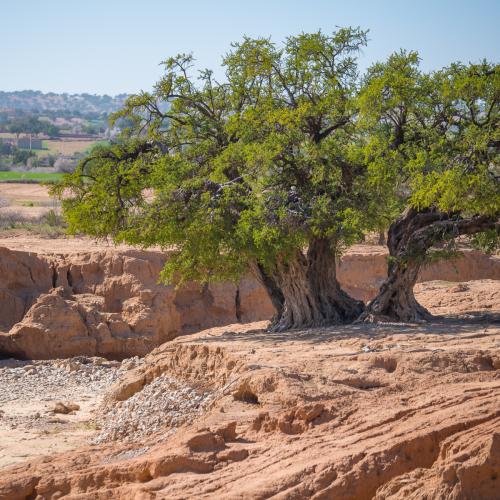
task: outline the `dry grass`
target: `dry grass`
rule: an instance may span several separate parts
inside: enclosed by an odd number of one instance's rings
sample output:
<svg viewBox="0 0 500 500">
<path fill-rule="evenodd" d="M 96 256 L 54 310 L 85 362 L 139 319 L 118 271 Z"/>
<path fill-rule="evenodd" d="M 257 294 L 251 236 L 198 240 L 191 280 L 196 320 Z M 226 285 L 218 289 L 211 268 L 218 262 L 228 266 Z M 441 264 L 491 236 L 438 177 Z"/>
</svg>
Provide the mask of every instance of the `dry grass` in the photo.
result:
<svg viewBox="0 0 500 500">
<path fill-rule="evenodd" d="M 3 203 L 0 203 L 0 218 L 7 212 L 15 212 L 21 217 L 28 219 L 35 219 L 43 216 L 51 209 L 57 209 L 61 203 L 49 196 L 47 187 L 37 184 L 0 183 L 0 199 Z"/>
<path fill-rule="evenodd" d="M 33 201 L 51 201 L 52 199 L 48 192 L 48 188 L 45 186 L 37 184 L 11 183 L 0 183 L 0 197 L 7 199 L 14 205 L 18 202 Z"/>
<path fill-rule="evenodd" d="M 65 234 L 66 225 L 61 215 L 51 209 L 42 215 L 35 217 L 28 217 L 16 210 L 8 210 L 0 211 L 0 232 L 19 229 L 47 238 L 58 238 Z"/>
<path fill-rule="evenodd" d="M 78 152 L 84 152 L 98 141 L 92 139 L 88 140 L 81 140 L 63 139 L 61 140 L 47 140 L 43 142 L 48 149 L 50 154 L 54 154 L 71 155 Z"/>
<path fill-rule="evenodd" d="M 43 147 L 48 149 L 38 150 L 34 150 L 39 156 L 54 155 L 58 155 L 60 154 L 70 156 L 76 153 L 82 153 L 88 150 L 93 145 L 99 142 L 105 142 L 101 139 L 83 139 L 62 138 L 58 139 L 51 139 L 43 140 Z M 0 132 L 0 139 L 15 139 L 17 138 L 16 134 L 5 132 Z M 25 134 L 21 134 L 23 137 Z"/>
</svg>

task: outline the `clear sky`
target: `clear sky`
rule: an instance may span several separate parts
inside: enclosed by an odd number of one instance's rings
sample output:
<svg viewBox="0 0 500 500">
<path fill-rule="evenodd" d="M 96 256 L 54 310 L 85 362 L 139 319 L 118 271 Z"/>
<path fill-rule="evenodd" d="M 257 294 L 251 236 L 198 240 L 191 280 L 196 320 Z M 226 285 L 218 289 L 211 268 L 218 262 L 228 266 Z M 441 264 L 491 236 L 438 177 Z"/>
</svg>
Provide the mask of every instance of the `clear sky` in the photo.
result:
<svg viewBox="0 0 500 500">
<path fill-rule="evenodd" d="M 370 41 L 361 58 L 362 68 L 400 48 L 419 50 L 425 69 L 434 69 L 455 61 L 477 61 L 483 58 L 500 63 L 500 0 L 194 0 L 0 0 L 0 90 L 36 90 L 74 93 L 79 92 L 115 94 L 150 89 L 161 73 L 159 62 L 180 52 L 193 52 L 201 67 L 217 68 L 231 41 L 239 40 L 244 34 L 252 36 L 270 36 L 278 42 L 289 35 L 321 29 L 328 33 L 338 26 L 358 26 L 369 30 Z"/>
</svg>

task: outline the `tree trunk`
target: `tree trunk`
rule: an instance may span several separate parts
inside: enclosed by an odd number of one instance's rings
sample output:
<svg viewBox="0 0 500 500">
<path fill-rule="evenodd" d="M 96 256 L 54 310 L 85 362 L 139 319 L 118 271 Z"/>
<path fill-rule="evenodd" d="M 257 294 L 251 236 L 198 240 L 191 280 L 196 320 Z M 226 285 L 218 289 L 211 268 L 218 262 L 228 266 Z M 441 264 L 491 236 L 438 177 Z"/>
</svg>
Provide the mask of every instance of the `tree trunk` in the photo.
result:
<svg viewBox="0 0 500 500">
<path fill-rule="evenodd" d="M 432 319 L 432 315 L 429 311 L 419 304 L 414 295 L 414 287 L 416 283 L 421 266 L 421 262 L 417 260 L 409 259 L 404 262 L 397 262 L 389 266 L 389 271 L 387 280 L 383 283 L 377 296 L 367 307 L 359 319 L 360 321 L 371 322 L 417 322 L 426 321 Z"/>
<path fill-rule="evenodd" d="M 312 239 L 306 253 L 299 251 L 288 259 L 279 261 L 272 272 L 266 272 L 259 265 L 260 279 L 266 288 L 277 312 L 271 326 L 273 331 L 282 331 L 292 329 L 316 327 L 349 322 L 357 318 L 364 308 L 364 304 L 352 298 L 341 289 L 336 277 L 335 254 L 332 250 L 330 242 L 326 239 Z"/>
<path fill-rule="evenodd" d="M 455 214 L 444 213 L 432 208 L 420 211 L 408 207 L 399 219 L 394 222 L 389 229 L 388 242 L 389 254 L 388 277 L 382 285 L 378 294 L 369 304 L 358 320 L 366 322 L 386 321 L 401 322 L 418 322 L 432 319 L 432 315 L 416 301 L 413 290 L 420 270 L 428 250 L 437 243 L 454 238 L 460 235 L 477 233 L 493 228 L 498 228 L 498 220 L 484 216 L 478 216 L 465 219 L 459 217 Z"/>
</svg>

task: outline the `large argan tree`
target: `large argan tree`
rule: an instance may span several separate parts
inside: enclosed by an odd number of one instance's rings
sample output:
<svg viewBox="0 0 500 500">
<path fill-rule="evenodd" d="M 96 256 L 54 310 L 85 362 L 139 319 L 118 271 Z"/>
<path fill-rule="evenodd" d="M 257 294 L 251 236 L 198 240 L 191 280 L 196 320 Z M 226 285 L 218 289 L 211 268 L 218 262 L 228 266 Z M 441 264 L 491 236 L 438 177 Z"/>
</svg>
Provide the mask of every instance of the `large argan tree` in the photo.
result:
<svg viewBox="0 0 500 500">
<path fill-rule="evenodd" d="M 366 42 L 366 33 L 359 29 L 341 29 L 329 36 L 322 33 L 305 34 L 288 38 L 281 47 L 266 39 L 245 39 L 233 47 L 224 60 L 225 76 L 219 83 L 210 70 L 194 73 L 192 56 L 181 55 L 165 61 L 165 73 L 152 92 L 133 96 L 115 119 L 124 118 L 131 124 L 126 142 L 95 150 L 58 189 L 64 196 L 63 205 L 71 230 L 143 246 L 159 245 L 172 253 L 161 275 L 166 282 L 193 280 L 202 283 L 223 279 L 234 279 L 252 269 L 268 291 L 278 313 L 272 326 L 277 330 L 352 321 L 363 311 L 363 304 L 347 295 L 337 283 L 335 261 L 339 250 L 359 239 L 371 223 L 370 211 L 380 205 L 365 185 L 367 169 L 356 127 L 357 71 L 356 56 Z"/>
<path fill-rule="evenodd" d="M 369 305 L 361 320 L 417 321 L 431 319 L 431 314 L 416 301 L 413 291 L 420 269 L 431 258 L 448 253 L 456 247 L 457 239 L 474 236 L 475 242 L 493 249 L 499 244 L 500 186 L 499 156 L 500 148 L 500 66 L 487 63 L 464 65 L 456 64 L 437 72 L 425 74 L 420 71 L 417 53 L 404 51 L 394 54 L 384 63 L 375 65 L 369 70 L 360 94 L 360 118 L 358 124 L 367 130 L 368 138 L 365 148 L 372 188 L 384 190 L 393 204 L 401 206 L 401 213 L 390 226 L 388 235 L 389 261 L 389 274 L 378 295 Z"/>
<path fill-rule="evenodd" d="M 287 329 L 353 321 L 363 312 L 362 320 L 387 319 L 407 322 L 430 317 L 417 302 L 412 291 L 421 267 L 431 252 L 462 235 L 478 235 L 481 242 L 498 242 L 499 69 L 494 64 L 455 65 L 433 74 L 421 73 L 416 53 L 396 53 L 387 62 L 374 65 L 362 81 L 357 76 L 356 55 L 366 42 L 366 32 L 352 28 L 339 30 L 330 36 L 318 33 L 289 37 L 281 47 L 266 39 L 246 39 L 234 45 L 224 61 L 225 77 L 220 84 L 208 69 L 195 76 L 192 57 L 181 55 L 165 61 L 165 73 L 152 92 L 131 97 L 115 117 L 131 125 L 122 142 L 94 150 L 58 188 L 71 230 L 145 246 L 159 245 L 172 253 L 161 275 L 164 281 L 174 283 L 235 279 L 251 269 L 267 289 L 277 311 L 272 328 Z M 390 253 L 389 277 L 368 309 L 342 291 L 336 277 L 335 260 L 341 250 L 361 238 L 364 232 L 390 224 L 388 243 Z"/>
</svg>

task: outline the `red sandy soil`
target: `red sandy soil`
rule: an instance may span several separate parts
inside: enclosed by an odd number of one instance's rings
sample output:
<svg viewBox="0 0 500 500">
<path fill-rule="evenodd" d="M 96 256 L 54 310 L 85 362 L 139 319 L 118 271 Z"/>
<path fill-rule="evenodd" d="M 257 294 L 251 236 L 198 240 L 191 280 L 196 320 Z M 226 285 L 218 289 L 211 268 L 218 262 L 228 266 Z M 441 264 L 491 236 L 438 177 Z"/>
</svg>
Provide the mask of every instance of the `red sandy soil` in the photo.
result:
<svg viewBox="0 0 500 500">
<path fill-rule="evenodd" d="M 128 370 L 110 390 L 86 402 L 82 413 L 101 402 L 95 413 L 106 426 L 106 417 L 149 389 L 164 375 L 211 397 L 210 403 L 191 419 L 176 428 L 166 419 L 160 429 L 130 442 L 116 440 L 90 446 L 67 431 L 52 434 L 43 445 L 51 451 L 75 449 L 37 459 L 36 441 L 28 441 L 17 447 L 29 460 L 0 471 L 0 500 L 65 498 L 72 499 L 303 499 L 499 499 L 500 485 L 500 281 L 491 278 L 459 282 L 427 281 L 416 286 L 417 299 L 435 314 L 446 315 L 429 324 L 383 325 L 357 325 L 269 334 L 265 322 L 214 328 L 166 342 L 146 356 L 143 363 Z M 85 239 L 42 240 L 23 235 L 0 244 L 17 250 L 69 254 L 102 248 Z M 481 269 L 492 277 L 496 265 L 468 258 L 460 268 L 464 276 Z M 350 251 L 379 255 L 378 265 L 384 267 L 383 248 L 362 246 Z M 358 260 L 344 270 L 356 284 Z M 455 271 L 445 269 L 441 275 L 453 277 Z M 156 403 L 143 398 L 144 407 Z"/>
<path fill-rule="evenodd" d="M 233 498 L 320 499 L 496 499 L 500 488 L 500 324 L 494 315 L 457 315 L 425 325 L 362 325 L 268 334 L 265 322 L 211 329 L 164 344 L 145 357 L 145 364 L 128 372 L 106 397 L 106 408 L 112 408 L 143 390 L 163 373 L 180 379 L 197 389 L 214 393 L 214 401 L 201 416 L 172 433 L 167 428 L 134 444 L 112 442 L 31 461 L 3 471 L 0 477 L 0 499 L 36 498 L 121 499 Z M 481 308 L 480 296 L 490 297 L 492 283 L 467 283 L 458 291 L 431 288 L 419 291 L 419 298 L 424 304 L 440 293 L 439 309 L 452 312 L 458 299 L 474 295 L 473 309 Z"/>
</svg>

